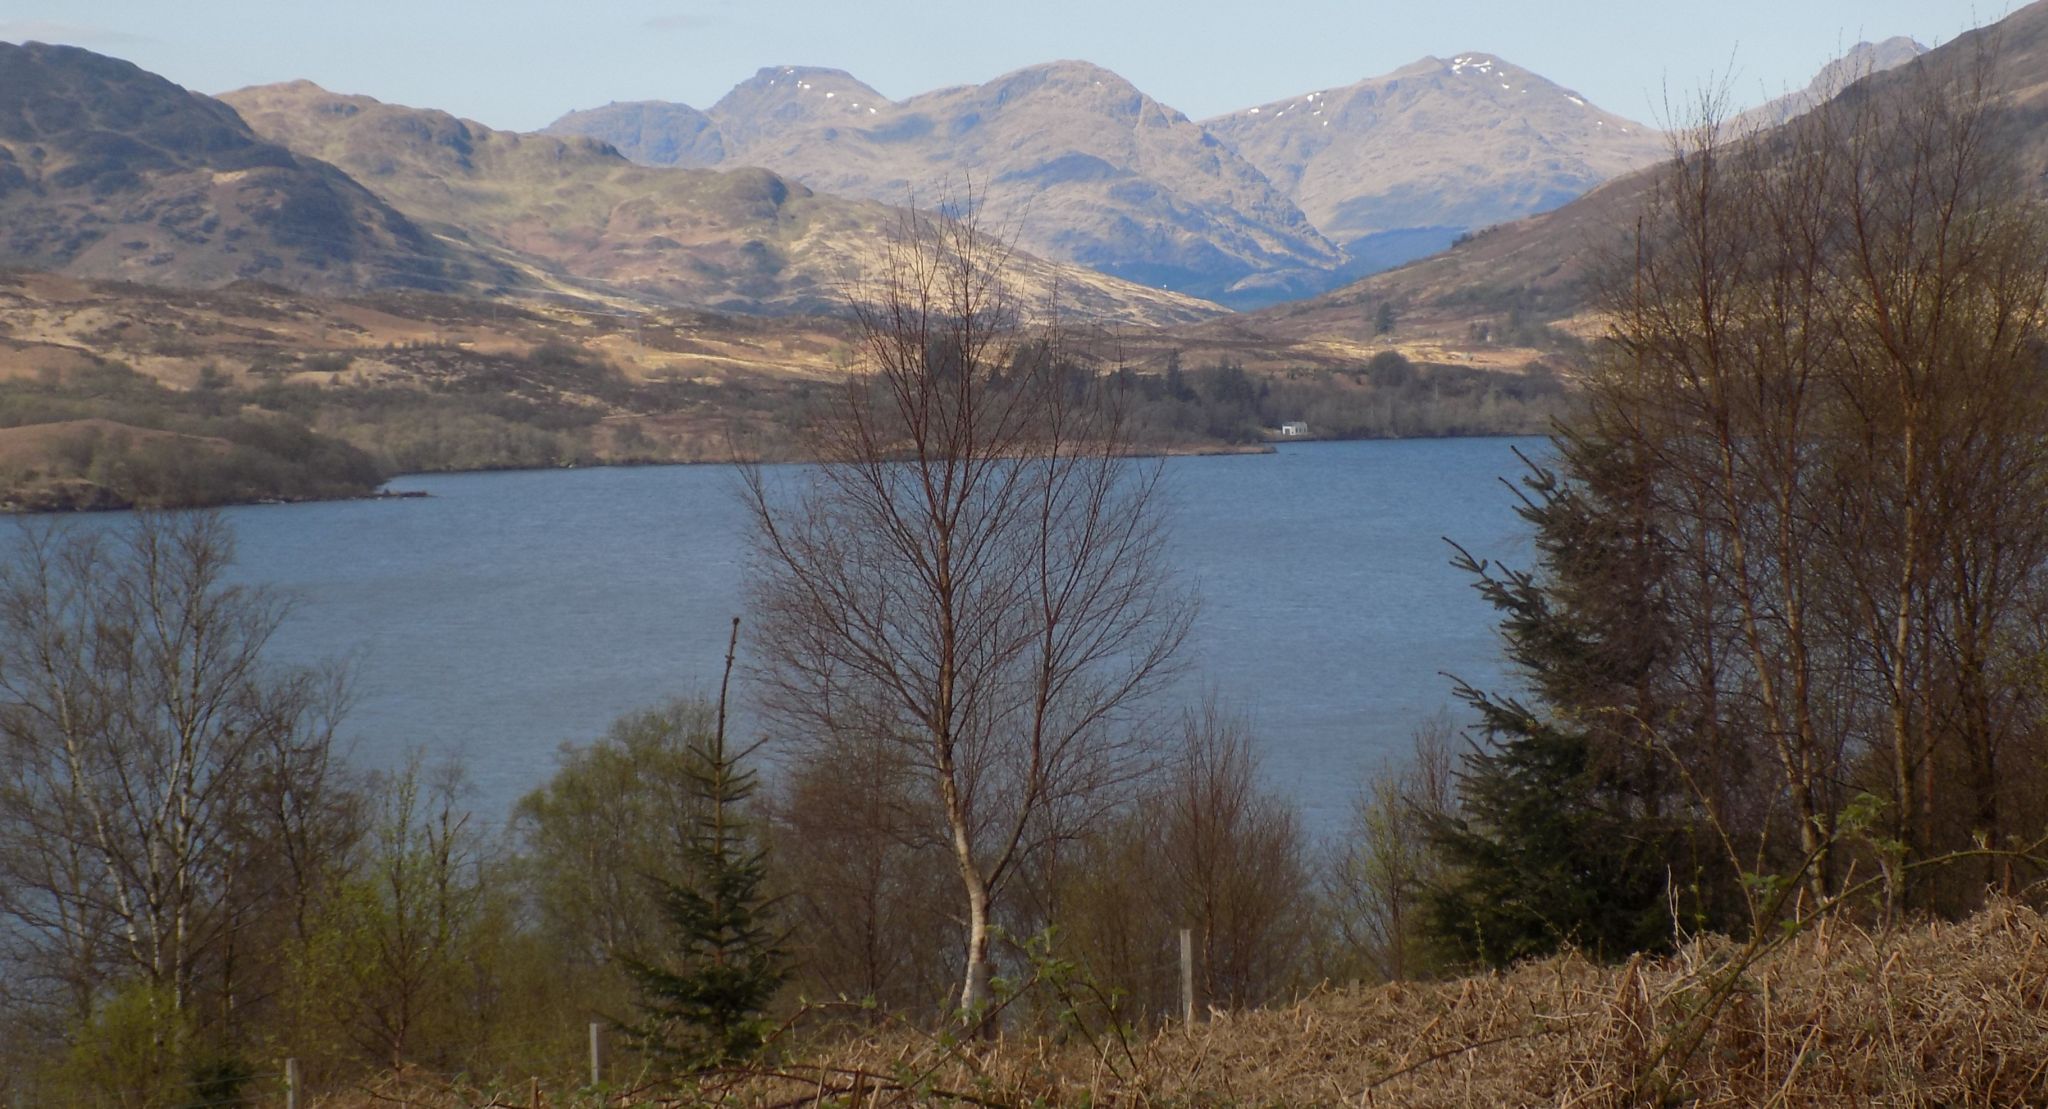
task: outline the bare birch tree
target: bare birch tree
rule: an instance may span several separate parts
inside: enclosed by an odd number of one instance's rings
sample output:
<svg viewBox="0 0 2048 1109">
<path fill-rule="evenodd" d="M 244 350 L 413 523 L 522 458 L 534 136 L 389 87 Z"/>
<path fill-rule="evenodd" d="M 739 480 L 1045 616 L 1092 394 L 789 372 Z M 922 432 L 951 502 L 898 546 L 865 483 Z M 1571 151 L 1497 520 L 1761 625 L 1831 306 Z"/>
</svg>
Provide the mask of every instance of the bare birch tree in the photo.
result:
<svg viewBox="0 0 2048 1109">
<path fill-rule="evenodd" d="M 1108 790 L 1138 769 L 1130 714 L 1168 672 L 1191 619 L 1191 601 L 1170 583 L 1161 559 L 1160 468 L 1133 459 L 1118 399 L 1068 359 L 1052 306 L 1031 319 L 1005 283 L 1010 244 L 979 226 L 972 211 L 908 216 L 880 274 L 854 300 L 858 363 L 808 430 L 807 449 L 819 464 L 802 472 L 753 472 L 748 486 L 756 524 L 752 602 L 762 634 L 760 672 L 771 717 L 814 745 L 863 734 L 897 744 L 934 799 L 960 888 L 965 944 L 959 1006 L 970 1015 L 989 1000 L 991 926 L 1005 886 L 1028 856 L 1059 841 L 1098 812 Z"/>
<path fill-rule="evenodd" d="M 252 984 L 237 977 L 236 942 L 302 925 L 307 897 L 338 859 L 319 857 L 352 834 L 353 818 L 329 754 L 342 695 L 332 674 L 267 666 L 262 655 L 284 612 L 278 599 L 229 581 L 233 539 L 218 515 L 140 516 L 126 531 L 26 529 L 0 570 L 0 934 L 8 943 L 9 986 L 82 1020 L 110 984 L 138 983 L 162 997 L 179 1022 L 193 1022 L 200 997 L 221 1002 L 205 1019 L 231 1025 Z"/>
<path fill-rule="evenodd" d="M 2011 834 L 1996 768 L 2023 742 L 2037 742 L 2038 687 L 2011 668 L 2044 649 L 2037 616 L 2048 569 L 2048 397 L 2039 344 L 2048 312 L 2048 232 L 2000 133 L 2013 125 L 1987 81 L 1991 58 L 1981 53 L 1854 87 L 1788 127 L 1755 135 L 1726 135 L 1711 109 L 1682 137 L 1638 232 L 1634 254 L 1608 285 L 1614 355 L 1590 379 L 1591 430 L 1644 452 L 1658 475 L 1658 521 L 1699 607 L 1683 616 L 1688 635 L 1720 658 L 1702 695 L 1721 729 L 1757 739 L 1757 755 L 1777 764 L 1810 902 L 1825 903 L 1844 870 L 1838 821 L 1859 792 L 1881 798 L 1886 819 L 1874 863 L 1890 869 L 1889 908 L 1904 908 L 1912 891 L 1899 864 Z"/>
</svg>

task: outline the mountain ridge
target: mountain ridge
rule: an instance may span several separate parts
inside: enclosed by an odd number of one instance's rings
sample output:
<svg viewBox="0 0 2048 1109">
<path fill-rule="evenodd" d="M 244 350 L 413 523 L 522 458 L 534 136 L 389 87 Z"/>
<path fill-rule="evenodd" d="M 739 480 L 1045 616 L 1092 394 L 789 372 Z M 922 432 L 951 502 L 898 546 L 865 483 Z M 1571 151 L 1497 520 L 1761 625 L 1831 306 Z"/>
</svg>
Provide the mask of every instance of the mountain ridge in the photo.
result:
<svg viewBox="0 0 2048 1109">
<path fill-rule="evenodd" d="M 719 130 L 724 162 L 764 165 L 824 192 L 894 203 L 947 198 L 971 188 L 988 218 L 1015 229 L 1025 248 L 1131 280 L 1242 304 L 1324 286 L 1344 256 L 1254 169 L 1180 112 L 1158 102 L 1116 74 L 1091 63 L 1067 60 L 1022 67 L 975 85 L 952 86 L 893 102 L 844 71 L 792 66 L 763 68 L 704 113 Z M 604 116 L 588 111 L 565 117 L 547 130 L 618 138 Z M 621 150 L 650 157 L 656 143 L 630 142 Z"/>
<path fill-rule="evenodd" d="M 1862 77 L 1892 69 L 1928 52 L 1926 47 L 1908 36 L 1893 36 L 1877 42 L 1862 41 L 1824 65 L 1805 87 L 1785 93 L 1733 117 L 1731 127 L 1738 132 L 1779 125 L 1812 108 Z"/>
<path fill-rule="evenodd" d="M 1030 247 L 1050 255 L 1148 283 L 1194 291 L 1243 308 L 1312 293 L 1357 275 L 1443 248 L 1460 233 L 1556 205 L 1662 149 L 1654 130 L 1594 108 L 1606 139 L 1590 123 L 1567 143 L 1557 141 L 1570 127 L 1515 134 L 1461 159 L 1449 150 L 1419 159 L 1418 125 L 1374 142 L 1340 126 L 1343 152 L 1290 165 L 1288 149 L 1250 136 L 1262 112 L 1282 118 L 1282 100 L 1199 122 L 1147 95 L 1112 70 L 1069 58 L 1022 67 L 981 82 L 933 90 L 894 102 L 844 70 L 798 66 L 764 67 L 704 111 L 657 101 L 570 112 L 546 130 L 605 138 L 634 160 L 679 164 L 757 163 L 786 173 L 822 191 L 892 201 L 957 191 L 970 171 L 997 216 L 1020 224 Z M 1429 57 L 1385 75 L 1290 100 L 1337 94 L 1378 96 L 1440 69 L 1477 79 L 1492 69 Z M 1103 131 L 1105 117 L 1180 138 L 1180 143 L 1129 144 Z M 1029 126 L 1004 130 L 998 144 L 976 144 L 994 117 L 1034 101 Z M 1517 117 L 1493 102 L 1498 119 L 1469 121 L 1465 134 L 1497 131 Z M 1457 192 L 1464 200 L 1431 201 L 1430 193 Z M 1441 115 L 1450 102 L 1440 98 L 1423 113 Z M 1217 208 L 1243 218 L 1215 219 Z"/>
<path fill-rule="evenodd" d="M 1592 274 L 1606 250 L 1620 249 L 1658 169 L 1653 166 L 1605 182 L 1563 207 L 1491 229 L 1445 251 L 1311 298 L 1233 318 L 1228 329 L 1198 324 L 1192 334 L 1228 334 L 1238 341 L 1354 342 L 1370 334 L 1379 304 L 1392 305 L 1411 334 L 1472 345 L 1468 336 L 1503 330 L 1555 329 L 1547 345 L 1552 354 L 1599 330 L 1592 308 Z M 2048 197 L 2048 0 L 2038 0 L 2000 20 L 1888 68 L 1865 73 L 1836 93 L 1907 95 L 1907 82 L 1990 63 L 1983 77 L 2003 91 L 1994 121 L 1999 141 L 2015 143 L 2020 164 Z M 1830 83 L 1826 68 L 1809 89 Z"/>
<path fill-rule="evenodd" d="M 90 277 L 206 287 L 255 279 L 314 292 L 397 287 L 440 291 L 470 285 L 501 291 L 520 285 L 519 274 L 473 251 L 430 235 L 336 168 L 259 138 L 232 109 L 125 62 L 76 47 L 0 43 L 0 264 Z"/>
<path fill-rule="evenodd" d="M 1605 180 L 1651 161 L 1664 149 L 1659 131 L 1598 108 L 1572 90 L 1487 52 L 1472 51 L 1441 58 L 1429 55 L 1385 74 L 1340 87 L 1310 91 L 1211 118 L 1203 123 L 1283 188 L 1326 235 L 1347 245 L 1391 232 L 1439 228 L 1444 246 L 1456 235 L 1557 207 Z"/>
<path fill-rule="evenodd" d="M 334 93 L 304 81 L 242 89 L 223 95 L 257 132 L 290 148 L 333 161 L 412 219 L 514 255 L 539 259 L 562 277 L 666 304 L 732 311 L 783 313 L 831 312 L 844 308 L 849 283 L 876 268 L 902 213 L 885 205 L 823 194 L 767 170 L 654 168 L 630 163 L 610 142 L 584 137 L 498 131 L 438 110 L 388 104 L 366 96 Z M 1063 273 L 1039 258 L 1019 258 L 1019 282 L 1028 296 L 1043 296 L 1057 282 L 1069 291 L 1077 314 L 1122 323 L 1186 322 L 1222 311 L 1217 306 L 1087 273 Z"/>
</svg>

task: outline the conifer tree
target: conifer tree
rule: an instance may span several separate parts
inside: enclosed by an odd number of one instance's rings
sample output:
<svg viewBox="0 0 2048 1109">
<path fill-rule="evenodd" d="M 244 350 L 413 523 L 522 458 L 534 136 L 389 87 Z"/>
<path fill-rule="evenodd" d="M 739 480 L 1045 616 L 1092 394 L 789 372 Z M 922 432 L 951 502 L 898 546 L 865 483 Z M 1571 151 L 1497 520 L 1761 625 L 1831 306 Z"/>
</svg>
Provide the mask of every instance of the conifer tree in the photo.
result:
<svg viewBox="0 0 2048 1109">
<path fill-rule="evenodd" d="M 755 773 L 742 765 L 745 753 L 730 753 L 725 742 L 726 702 L 739 622 L 734 619 L 714 731 L 690 744 L 688 776 L 702 804 L 683 854 L 692 874 L 685 882 L 658 882 L 657 899 L 673 933 L 674 948 L 659 957 L 621 960 L 639 992 L 640 1021 L 629 1030 L 644 1051 L 663 1064 L 680 1070 L 701 1070 L 749 1058 L 760 1051 L 770 1026 L 764 1013 L 787 976 L 771 899 L 766 893 L 767 858 L 743 810 L 758 785 Z"/>
<path fill-rule="evenodd" d="M 1540 573 L 1497 568 L 1459 549 L 1454 562 L 1475 577 L 1475 586 L 1498 613 L 1505 652 L 1525 682 L 1535 704 L 1459 684 L 1457 694 L 1478 712 L 1477 741 L 1463 759 L 1457 810 L 1428 817 L 1428 836 L 1440 858 L 1442 878 L 1423 897 L 1431 941 L 1452 961 L 1501 965 L 1571 945 L 1601 958 L 1667 945 L 1673 933 L 1671 890 L 1678 889 L 1686 925 L 1700 924 L 1692 806 L 1673 774 L 1670 744 L 1685 731 L 1666 685 L 1671 645 L 1658 535 L 1646 522 L 1640 473 L 1620 451 L 1567 434 L 1556 441 L 1564 477 L 1528 461 L 1519 513 L 1534 527 Z"/>
</svg>

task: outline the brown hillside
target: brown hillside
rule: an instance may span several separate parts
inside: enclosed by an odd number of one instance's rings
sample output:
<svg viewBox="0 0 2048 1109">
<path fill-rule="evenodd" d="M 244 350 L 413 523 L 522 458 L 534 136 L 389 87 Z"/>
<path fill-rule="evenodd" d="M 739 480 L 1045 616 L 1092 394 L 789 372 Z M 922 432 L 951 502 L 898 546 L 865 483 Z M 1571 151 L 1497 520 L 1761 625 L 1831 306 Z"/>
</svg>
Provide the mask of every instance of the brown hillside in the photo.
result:
<svg viewBox="0 0 2048 1109">
<path fill-rule="evenodd" d="M 722 165 L 762 165 L 828 193 L 892 203 L 952 195 L 972 184 L 995 222 L 1014 227 L 1026 250 L 1139 282 L 1231 303 L 1269 303 L 1278 296 L 1327 286 L 1343 255 L 1259 171 L 1182 113 L 1157 102 L 1109 70 L 1076 60 L 1029 66 L 981 84 L 937 90 L 895 102 L 841 71 L 793 66 L 762 69 L 702 115 L 716 125 Z M 640 158 L 704 159 L 708 140 L 696 114 L 650 113 L 651 105 L 633 104 L 571 114 L 550 130 L 620 139 Z M 657 138 L 649 124 L 680 129 Z"/>
<path fill-rule="evenodd" d="M 30 425 L 0 428 L 0 466 L 15 465 L 40 459 L 65 442 L 91 436 L 126 437 L 138 443 L 155 440 L 174 441 L 212 451 L 225 452 L 233 445 L 221 438 L 184 435 L 179 433 L 135 426 L 101 418 L 88 418 Z"/>
<path fill-rule="evenodd" d="M 253 279 L 309 290 L 507 288 L 520 284 L 517 275 L 468 250 L 436 239 L 333 167 L 258 138 L 230 108 L 117 60 L 72 47 L 0 44 L 0 266 L 53 270 L 80 276 L 202 287 Z"/>
<path fill-rule="evenodd" d="M 509 254 L 541 259 L 564 279 L 635 299 L 724 311 L 795 313 L 842 311 L 848 283 L 876 269 L 900 213 L 887 205 L 823 195 L 763 169 L 699 170 L 640 167 L 595 139 L 501 132 L 440 112 L 386 104 L 368 97 L 333 94 L 306 81 L 241 90 L 224 96 L 261 134 L 295 150 L 339 164 L 395 207 L 417 220 Z M 1106 321 L 1154 325 L 1203 319 L 1221 312 L 1212 304 L 1028 258 L 1020 268 L 1024 295 L 1043 295 L 1058 281 L 1077 314 Z"/>
<path fill-rule="evenodd" d="M 1466 345 L 1476 325 L 1502 331 L 1514 323 L 1558 322 L 1566 332 L 1592 332 L 1590 274 L 1602 255 L 1627 248 L 1629 232 L 1658 170 L 1657 166 L 1608 182 L 1560 209 L 1485 231 L 1445 252 L 1357 282 L 1324 295 L 1192 330 L 1191 337 L 1212 337 L 1227 332 L 1279 342 L 1354 341 L 1373 333 L 1376 306 L 1387 301 L 1399 307 L 1399 334 Z M 1910 96 L 1917 80 L 1967 71 L 1981 57 L 1990 59 L 1989 80 L 2002 94 L 2001 139 L 2017 149 L 2022 169 L 2038 179 L 2048 165 L 2048 0 L 2039 0 L 2002 21 L 1966 34 L 1911 61 L 1861 79 L 1845 91 L 1853 95 Z"/>
<path fill-rule="evenodd" d="M 1080 1023 L 960 1046 L 902 1031 L 805 1042 L 799 1029 L 767 1075 L 715 1077 L 698 1091 L 628 1081 L 610 1105 L 668 1105 L 1568 1106 L 1606 1109 L 1659 1103 L 1714 1109 L 1784 1106 L 2015 1106 L 2048 1104 L 2048 922 L 2034 909 L 2003 901 L 1960 923 L 1910 926 L 1876 934 L 1832 921 L 1743 966 L 1727 941 L 1697 941 L 1670 958 L 1603 967 L 1570 955 L 1521 965 L 1509 972 L 1457 980 L 1323 991 L 1289 1006 L 1212 1016 L 1198 1027 L 1121 1037 L 1080 1007 Z M 415 1073 L 383 1078 L 314 1102 L 325 1109 L 358 1109 L 401 1102 L 435 1109 L 487 1103 L 484 1090 Z M 534 1083 L 547 1104 L 570 1104 L 566 1088 L 559 1095 Z M 523 1087 L 503 1106 L 538 1104 Z"/>
<path fill-rule="evenodd" d="M 318 384 L 427 385 L 416 351 L 428 347 L 476 354 L 521 353 L 552 341 L 589 349 L 637 379 L 681 378 L 719 380 L 736 373 L 801 377 L 832 373 L 846 342 L 842 322 L 808 318 L 766 320 L 678 310 L 629 316 L 554 306 L 513 307 L 420 294 L 380 294 L 328 299 L 259 285 L 212 290 L 176 290 L 77 280 L 42 273 L 0 276 L 0 365 L 73 369 L 115 360 L 175 389 L 192 388 L 207 367 L 235 381 L 294 380 Z"/>
</svg>

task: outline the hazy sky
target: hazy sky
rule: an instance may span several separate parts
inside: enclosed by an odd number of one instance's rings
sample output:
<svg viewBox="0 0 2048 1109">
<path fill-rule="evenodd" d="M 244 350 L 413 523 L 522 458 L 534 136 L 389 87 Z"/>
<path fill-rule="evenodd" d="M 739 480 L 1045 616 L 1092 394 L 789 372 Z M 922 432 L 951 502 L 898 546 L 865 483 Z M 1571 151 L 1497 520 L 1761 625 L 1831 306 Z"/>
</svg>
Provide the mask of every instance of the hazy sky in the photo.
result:
<svg viewBox="0 0 2048 1109">
<path fill-rule="evenodd" d="M 1657 123 L 1666 87 L 1681 93 L 1730 74 L 1738 108 L 1803 85 L 1824 62 L 1858 40 L 1906 34 L 1932 46 L 2011 10 L 1959 0 L 1357 0 L 1338 2 L 1191 0 L 1027 0 L 1015 3 L 921 0 L 367 0 L 319 5 L 297 0 L 0 0 L 0 39 L 68 42 L 125 58 L 200 92 L 306 77 L 336 91 L 451 111 L 499 128 L 536 129 L 568 110 L 628 99 L 670 99 L 705 107 L 761 66 L 804 63 L 846 69 L 892 98 L 986 79 L 1033 62 L 1079 57 L 1114 69 L 1155 97 L 1197 119 L 1389 71 L 1425 55 L 1487 51 L 1570 87 L 1617 113 Z"/>
</svg>

